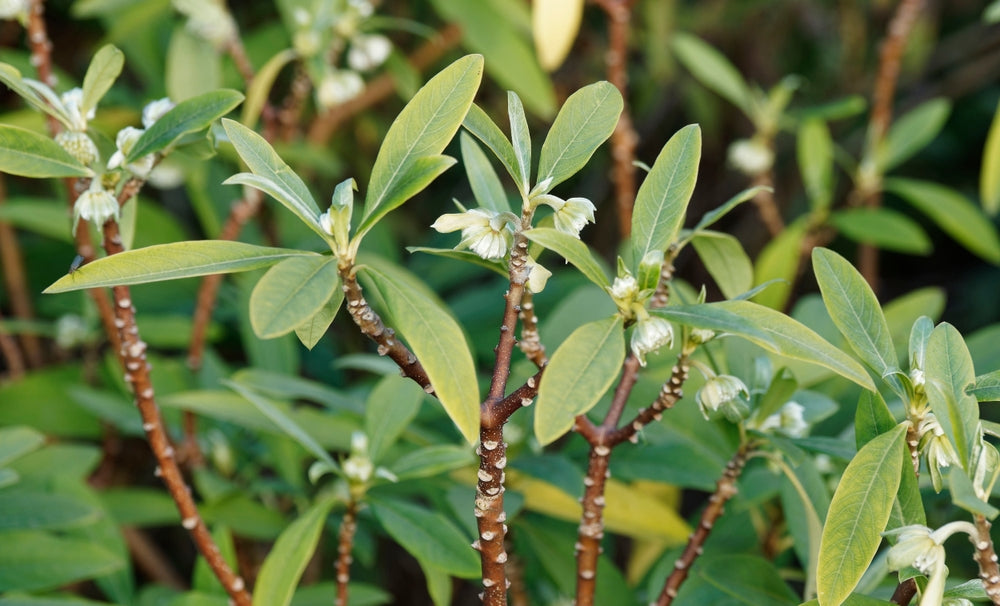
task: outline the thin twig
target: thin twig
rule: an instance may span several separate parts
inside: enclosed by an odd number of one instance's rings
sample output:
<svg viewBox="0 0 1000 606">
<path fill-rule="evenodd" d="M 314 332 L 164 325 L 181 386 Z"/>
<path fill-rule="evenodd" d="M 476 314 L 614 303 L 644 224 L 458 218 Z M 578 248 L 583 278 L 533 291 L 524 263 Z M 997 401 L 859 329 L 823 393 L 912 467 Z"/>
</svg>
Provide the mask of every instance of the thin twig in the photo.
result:
<svg viewBox="0 0 1000 606">
<path fill-rule="evenodd" d="M 752 200 L 760 215 L 761 220 L 772 237 L 779 235 L 785 228 L 785 224 L 774 197 L 773 188 L 773 167 L 753 178 L 753 187 L 762 186 L 765 188 L 759 190 Z"/>
<path fill-rule="evenodd" d="M 892 596 L 889 601 L 900 606 L 907 606 L 912 600 L 917 590 L 917 586 L 915 580 L 912 578 L 908 578 L 898 584 Z"/>
<path fill-rule="evenodd" d="M 24 360 L 19 347 L 11 335 L 0 328 L 0 349 L 7 367 L 7 376 L 11 379 L 16 381 L 25 375 L 26 368 Z M 0 311 L 0 323 L 3 319 L 2 311 Z"/>
<path fill-rule="evenodd" d="M 4 277 L 4 285 L 9 297 L 12 316 L 22 320 L 33 320 L 34 314 L 25 269 L 24 259 L 15 230 L 9 223 L 0 221 L 0 264 Z M 44 359 L 41 343 L 36 335 L 25 332 L 19 337 L 24 353 L 23 357 L 14 339 L 5 335 L 5 340 L 10 341 L 11 349 L 5 348 L 5 356 L 8 360 L 11 376 L 16 378 L 26 369 L 24 357 L 31 367 L 37 368 L 43 365 Z M 0 173 L 0 206 L 6 202 L 6 191 L 3 176 Z"/>
<path fill-rule="evenodd" d="M 335 566 L 337 587 L 337 597 L 334 606 L 348 606 L 348 585 L 350 578 L 350 568 L 352 561 L 352 553 L 354 538 L 357 528 L 357 519 L 358 503 L 352 498 L 348 504 L 340 528 L 338 538 L 338 558 Z"/>
<path fill-rule="evenodd" d="M 998 559 L 990 533 L 991 523 L 982 514 L 974 514 L 975 525 L 978 531 L 978 537 L 973 539 L 975 550 L 974 557 L 979 566 L 981 580 L 987 595 L 993 604 L 1000 605 L 1000 565 L 998 565 Z"/>
<path fill-rule="evenodd" d="M 634 0 L 595 0 L 595 3 L 607 14 L 609 31 L 608 49 L 605 57 L 608 80 L 617 87 L 625 101 L 624 107 L 611 138 L 611 153 L 613 162 L 612 179 L 614 184 L 617 215 L 620 235 L 623 240 L 629 238 L 636 190 L 636 169 L 634 163 L 638 139 L 628 107 L 628 44 L 632 11 Z"/>
<path fill-rule="evenodd" d="M 752 444 L 745 444 L 740 447 L 727 464 L 724 473 L 717 483 L 717 487 L 702 515 L 696 530 L 692 533 L 686 546 L 680 557 L 675 563 L 673 572 L 667 579 L 657 602 L 656 606 L 669 606 L 677 595 L 678 589 L 686 578 L 694 562 L 701 553 L 705 542 L 716 522 L 723 515 L 725 503 L 739 492 L 736 483 L 744 467 L 751 449 Z"/>
</svg>

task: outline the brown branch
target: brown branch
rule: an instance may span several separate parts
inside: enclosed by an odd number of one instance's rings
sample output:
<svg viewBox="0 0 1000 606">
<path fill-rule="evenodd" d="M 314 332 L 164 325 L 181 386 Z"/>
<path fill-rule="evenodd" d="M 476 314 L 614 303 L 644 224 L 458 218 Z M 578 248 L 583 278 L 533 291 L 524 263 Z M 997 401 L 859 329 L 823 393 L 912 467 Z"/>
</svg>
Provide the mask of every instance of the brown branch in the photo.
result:
<svg viewBox="0 0 1000 606">
<path fill-rule="evenodd" d="M 753 178 L 752 186 L 764 186 L 768 189 L 762 189 L 753 197 L 752 201 L 760 214 L 761 220 L 772 237 L 779 235 L 785 229 L 785 224 L 774 197 L 773 190 L 773 167 Z"/>
<path fill-rule="evenodd" d="M 24 375 L 26 370 L 24 359 L 18 346 L 14 339 L 0 327 L 0 350 L 7 365 L 8 377 L 16 381 Z M 3 320 L 2 312 L 0 312 L 0 321 Z"/>
<path fill-rule="evenodd" d="M 647 407 L 640 410 L 632 421 L 626 425 L 608 432 L 606 436 L 606 442 L 609 446 L 613 447 L 627 440 L 634 440 L 640 430 L 650 423 L 660 420 L 663 412 L 673 407 L 683 396 L 682 386 L 687 379 L 689 370 L 688 355 L 681 353 L 672 369 L 671 376 L 663 385 L 656 399 Z"/>
<path fill-rule="evenodd" d="M 865 156 L 873 163 L 891 123 L 893 101 L 898 80 L 903 52 L 914 24 L 923 6 L 923 0 L 901 0 L 889 24 L 887 35 L 882 43 L 879 56 L 879 66 L 873 94 L 873 103 L 868 128 Z M 858 269 L 874 291 L 878 290 L 879 257 L 877 248 L 869 244 L 860 244 L 858 252 Z M 876 182 L 869 182 L 871 178 L 859 179 L 859 187 L 852 196 L 863 207 L 876 208 L 881 206 L 881 175 L 874 175 Z"/>
<path fill-rule="evenodd" d="M 979 565 L 980 577 L 987 595 L 993 604 L 1000 605 L 1000 567 L 990 532 L 992 524 L 982 514 L 974 514 L 974 520 L 979 536 L 972 539 L 975 547 L 975 553 L 974 558 Z"/>
<path fill-rule="evenodd" d="M 156 401 L 150 374 L 150 367 L 146 359 L 146 343 L 141 340 L 135 320 L 135 310 L 128 285 L 112 287 L 114 298 L 115 324 L 121 344 L 120 353 L 126 372 L 125 378 L 134 394 L 148 441 L 158 463 L 157 474 L 165 484 L 181 515 L 182 526 L 189 531 L 198 549 L 236 606 L 251 606 L 251 597 L 242 578 L 236 575 L 225 561 L 200 515 L 189 488 L 186 484 L 177 462 L 174 449 L 170 442 Z M 109 255 L 121 253 L 123 249 L 117 223 L 109 220 L 103 227 L 105 249 Z M 124 191 L 131 191 L 139 186 L 127 184 Z"/>
<path fill-rule="evenodd" d="M 348 606 L 348 583 L 350 579 L 350 566 L 352 562 L 352 552 L 355 533 L 357 529 L 357 519 L 358 503 L 352 498 L 344 514 L 338 537 L 338 557 L 335 565 L 337 588 L 337 597 L 334 606 Z"/>
<path fill-rule="evenodd" d="M 628 107 L 628 45 L 632 7 L 635 0 L 595 0 L 596 4 L 606 13 L 609 25 L 608 49 L 606 55 L 607 76 L 609 81 L 617 87 L 626 102 L 611 139 L 613 166 L 612 170 L 619 230 L 622 239 L 627 239 L 630 234 L 633 207 L 636 191 L 636 170 L 634 165 L 638 136 L 635 130 Z"/>
<path fill-rule="evenodd" d="M 351 117 L 387 98 L 396 90 L 395 79 L 389 74 L 383 74 L 369 82 L 363 91 L 356 97 L 327 111 L 314 120 L 307 134 L 307 140 L 313 145 L 324 145 L 341 124 Z M 425 43 L 412 54 L 409 61 L 415 70 L 423 71 L 461 41 L 462 33 L 458 25 L 449 25 L 438 32 L 437 36 Z"/>
<path fill-rule="evenodd" d="M 31 54 L 31 63 L 35 68 L 39 80 L 51 88 L 55 88 L 56 80 L 52 71 L 52 63 L 51 56 L 52 44 L 47 34 L 47 29 L 44 17 L 44 0 L 30 0 L 28 14 L 27 33 L 28 43 Z M 54 136 L 61 131 L 62 125 L 54 116 L 46 113 L 46 118 L 50 134 Z"/>
<path fill-rule="evenodd" d="M 602 550 L 600 543 L 604 535 L 603 512 L 605 501 L 604 493 L 606 481 L 610 476 L 609 463 L 610 447 L 602 443 L 591 447 L 588 462 L 588 469 L 584 481 L 585 490 L 582 502 L 583 510 L 578 532 L 578 540 L 575 547 L 577 565 L 576 604 L 580 606 L 593 606 L 596 587 L 596 575 L 598 558 Z"/>
<path fill-rule="evenodd" d="M 121 530 L 129 551 L 138 569 L 155 582 L 178 591 L 185 591 L 190 587 L 174 567 L 164 553 L 150 538 L 146 533 L 139 529 L 127 526 L 122 526 Z"/>
<path fill-rule="evenodd" d="M 22 320 L 33 320 L 34 313 L 26 276 L 24 259 L 15 230 L 9 223 L 0 221 L 0 267 L 3 271 L 5 287 L 9 297 L 12 316 Z M 35 369 L 44 364 L 44 356 L 41 342 L 37 336 L 26 332 L 20 335 L 20 342 L 29 365 Z M 25 366 L 21 351 L 12 338 L 4 337 L 11 341 L 12 348 L 9 352 L 5 347 L 5 354 L 10 364 L 11 375 L 15 377 L 23 373 Z M 7 198 L 3 174 L 0 174 L 0 205 L 4 204 Z"/>
<path fill-rule="evenodd" d="M 656 606 L 667 606 L 673 602 L 680 586 L 686 578 L 693 564 L 702 551 L 704 544 L 714 525 L 723 513 L 725 503 L 738 492 L 736 483 L 744 467 L 751 448 L 751 444 L 743 444 L 727 464 L 724 473 L 718 481 L 715 493 L 709 498 L 709 502 L 702 514 L 699 524 L 690 537 L 687 545 L 679 558 L 675 563 L 673 572 L 667 579 L 657 602 Z"/>
<path fill-rule="evenodd" d="M 518 346 L 526 356 L 530 360 L 539 368 L 544 368 L 548 362 L 544 345 L 540 341 L 538 329 L 538 318 L 534 311 L 533 296 L 531 292 L 525 292 L 522 298 L 521 309 L 519 315 L 521 322 L 521 338 Z"/>
<path fill-rule="evenodd" d="M 915 581 L 912 577 L 898 584 L 889 602 L 902 606 L 907 606 L 912 600 L 917 590 L 917 586 Z"/>
</svg>

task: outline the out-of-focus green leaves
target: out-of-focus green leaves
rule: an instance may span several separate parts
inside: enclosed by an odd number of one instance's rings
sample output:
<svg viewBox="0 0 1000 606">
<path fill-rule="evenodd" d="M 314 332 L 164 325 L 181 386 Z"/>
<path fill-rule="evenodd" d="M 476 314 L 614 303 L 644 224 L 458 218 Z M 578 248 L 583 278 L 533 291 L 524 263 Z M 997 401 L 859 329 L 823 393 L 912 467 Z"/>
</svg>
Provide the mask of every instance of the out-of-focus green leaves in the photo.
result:
<svg viewBox="0 0 1000 606">
<path fill-rule="evenodd" d="M 473 578 L 480 574 L 480 564 L 474 552 L 469 549 L 467 539 L 453 523 L 441 514 L 397 500 L 380 499 L 371 505 L 372 511 L 387 533 L 407 551 L 423 564 L 460 578 Z"/>
<path fill-rule="evenodd" d="M 821 120 L 813 118 L 803 122 L 798 130 L 797 151 L 799 170 L 802 176 L 803 184 L 813 209 L 828 209 L 833 199 L 834 188 L 833 171 L 833 144 L 827 124 Z"/>
<path fill-rule="evenodd" d="M 742 245 L 735 237 L 725 233 L 703 230 L 696 233 L 691 239 L 691 243 L 708 271 L 716 282 L 725 297 L 732 298 L 749 290 L 753 283 L 753 266 Z"/>
<path fill-rule="evenodd" d="M 327 515 L 335 502 L 332 498 L 322 498 L 311 508 L 294 521 L 279 537 L 263 562 L 253 593 L 253 606 L 286 606 L 290 603 L 297 584 L 311 558 L 322 533 Z"/>
<path fill-rule="evenodd" d="M 920 225 L 905 214 L 886 208 L 855 208 L 836 211 L 829 216 L 829 222 L 845 236 L 857 242 L 872 245 L 886 250 L 918 255 L 929 255 L 933 248 L 932 242 Z"/>
<path fill-rule="evenodd" d="M 688 69 L 697 80 L 739 108 L 749 117 L 753 114 L 750 89 L 741 74 L 722 53 L 695 36 L 681 32 L 675 32 L 673 39 L 673 49 L 681 63 Z"/>
<path fill-rule="evenodd" d="M 584 0 L 538 0 L 532 4 L 532 31 L 535 48 L 541 67 L 551 73 L 561 65 L 569 53 L 578 34 L 583 14 Z"/>
<path fill-rule="evenodd" d="M 130 162 L 149 154 L 159 152 L 173 145 L 186 136 L 206 129 L 216 120 L 227 114 L 243 101 L 243 94 L 233 90 L 222 89 L 213 91 L 182 101 L 162 116 L 140 136 L 126 156 L 126 161 Z"/>
<path fill-rule="evenodd" d="M 935 98 L 922 104 L 895 120 L 886 135 L 881 148 L 878 152 L 878 160 L 882 173 L 887 172 L 898 166 L 917 153 L 933 140 L 944 126 L 951 109 L 951 103 L 947 99 Z"/>
<path fill-rule="evenodd" d="M 991 216 L 996 216 L 1000 209 L 1000 103 L 997 109 L 990 127 L 984 149 L 980 178 L 980 196 L 982 206 L 985 212 Z"/>
</svg>

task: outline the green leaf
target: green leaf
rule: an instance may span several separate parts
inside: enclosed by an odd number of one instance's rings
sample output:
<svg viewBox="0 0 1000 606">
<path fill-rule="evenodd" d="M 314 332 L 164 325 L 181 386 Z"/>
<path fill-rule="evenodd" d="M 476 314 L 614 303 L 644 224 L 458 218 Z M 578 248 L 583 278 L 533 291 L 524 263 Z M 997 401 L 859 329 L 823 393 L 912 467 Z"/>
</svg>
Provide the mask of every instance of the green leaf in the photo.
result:
<svg viewBox="0 0 1000 606">
<path fill-rule="evenodd" d="M 855 435 L 856 445 L 859 450 L 870 441 L 895 427 L 896 421 L 884 399 L 878 391 L 865 390 L 861 393 L 855 415 Z"/>
<path fill-rule="evenodd" d="M 834 194 L 833 168 L 833 143 L 826 123 L 821 120 L 813 118 L 805 121 L 799 126 L 797 144 L 797 155 L 799 168 L 804 186 L 813 210 L 829 208 Z"/>
<path fill-rule="evenodd" d="M 0 466 L 4 466 L 10 462 L 42 446 L 45 441 L 43 434 L 29 427 L 24 426 L 0 427 Z"/>
<path fill-rule="evenodd" d="M 919 223 L 902 213 L 886 208 L 853 208 L 836 211 L 830 214 L 829 222 L 847 237 L 856 242 L 872 245 L 887 250 L 916 255 L 928 255 L 933 249 L 932 242 Z"/>
<path fill-rule="evenodd" d="M 266 267 L 291 257 L 314 257 L 316 253 L 287 249 L 264 247 L 234 241 L 212 240 L 179 242 L 152 246 L 124 252 L 94 261 L 59 279 L 42 292 L 50 294 L 103 286 L 130 285 L 215 274 L 239 272 Z"/>
<path fill-rule="evenodd" d="M 1000 370 L 997 370 L 977 377 L 974 386 L 966 391 L 980 402 L 993 401 L 1000 401 Z M 0 443 L 3 443 L 2 434 L 0 434 Z"/>
<path fill-rule="evenodd" d="M 670 305 L 666 307 L 651 310 L 651 313 L 682 325 L 735 335 L 750 339 L 756 343 L 769 343 L 771 347 L 778 347 L 770 335 L 751 318 L 743 316 L 739 313 L 725 309 L 716 303 L 680 305 Z"/>
<path fill-rule="evenodd" d="M 540 385 L 534 420 L 535 435 L 542 445 L 548 444 L 564 434 L 572 427 L 575 417 L 588 411 L 596 404 L 618 376 L 625 358 L 625 343 L 622 317 L 617 314 L 608 318 L 584 324 L 572 333 L 553 354 Z"/>
<path fill-rule="evenodd" d="M 807 216 L 804 216 L 790 224 L 779 234 L 767 243 L 756 259 L 755 272 L 755 284 L 760 286 L 776 280 L 779 282 L 765 289 L 754 297 L 756 302 L 774 309 L 782 309 L 786 306 L 791 289 L 791 284 L 795 279 L 800 265 L 802 246 L 808 226 Z"/>
<path fill-rule="evenodd" d="M 174 25 L 168 45 L 162 70 L 167 97 L 175 101 L 181 101 L 220 88 L 222 80 L 222 56 L 211 42 L 193 32 L 182 23 L 178 22 Z M 260 75 L 258 71 L 252 82 L 256 83 Z M 190 77 L 193 73 L 197 73 L 197 78 Z"/>
<path fill-rule="evenodd" d="M 885 180 L 884 189 L 901 197 L 927 216 L 946 233 L 967 249 L 991 263 L 1000 265 L 1000 238 L 995 227 L 979 208 L 958 192 L 935 183 L 909 179 L 894 178 Z"/>
<path fill-rule="evenodd" d="M 511 143 L 499 128 L 480 107 L 474 104 L 470 108 L 462 124 L 464 128 L 485 144 L 502 163 L 514 181 L 522 195 L 527 195 L 528 191 L 523 189 L 526 179 L 520 169 Z"/>
<path fill-rule="evenodd" d="M 963 468 L 968 470 L 974 448 L 979 438 L 979 408 L 976 398 L 967 392 L 976 382 L 971 355 L 960 333 L 951 324 L 943 323 L 935 328 L 928 340 L 924 363 L 925 386 L 928 402 L 946 435 L 955 447 Z"/>
<path fill-rule="evenodd" d="M 753 284 L 753 266 L 742 245 L 735 237 L 719 232 L 704 230 L 693 235 L 691 243 L 708 271 L 726 298 L 733 298 L 751 288 Z"/>
<path fill-rule="evenodd" d="M 973 514 L 982 515 L 991 520 L 995 519 L 1000 514 L 1000 510 L 984 501 L 977 496 L 975 487 L 965 471 L 953 467 L 948 469 L 949 490 L 954 504 L 959 507 Z"/>
<path fill-rule="evenodd" d="M 381 217 L 404 202 L 415 193 L 412 189 L 414 162 L 427 156 L 439 156 L 461 124 L 478 89 L 483 69 L 482 56 L 472 55 L 458 60 L 435 76 L 422 87 L 395 119 L 384 139 L 373 167 L 365 202 L 363 217 L 357 233 L 362 234 Z"/>
<path fill-rule="evenodd" d="M 413 253 L 423 253 L 470 263 L 490 270 L 502 276 L 506 277 L 510 276 L 506 267 L 500 260 L 494 260 L 484 259 L 476 254 L 465 250 L 444 249 L 425 247 L 407 247 L 407 251 Z"/>
<path fill-rule="evenodd" d="M 431 182 L 456 163 L 454 158 L 444 155 L 435 155 L 416 158 L 411 161 L 408 167 L 395 183 L 391 200 L 384 204 L 359 226 L 357 233 L 362 234 L 386 214 L 426 188 Z"/>
<path fill-rule="evenodd" d="M 143 488 L 111 488 L 100 492 L 99 496 L 104 508 L 116 524 L 124 526 L 166 526 L 180 523 L 180 515 L 174 502 L 167 492 L 163 489 Z"/>
<path fill-rule="evenodd" d="M 889 381 L 898 394 L 902 394 L 900 385 L 889 377 L 890 373 L 900 369 L 887 323 L 877 299 L 865 280 L 847 260 L 831 250 L 818 247 L 812 253 L 813 266 L 826 308 L 834 323 L 860 358 L 880 376 Z"/>
<path fill-rule="evenodd" d="M 426 447 L 408 452 L 390 465 L 391 472 L 401 481 L 429 477 L 474 464 L 476 460 L 467 447 L 440 444 Z"/>
<path fill-rule="evenodd" d="M 290 603 L 297 584 L 312 556 L 323 530 L 327 516 L 334 503 L 332 498 L 321 498 L 320 502 L 316 504 L 288 526 L 281 534 L 263 562 L 253 593 L 253 606 L 286 606 Z"/>
<path fill-rule="evenodd" d="M 248 388 L 235 381 L 227 380 L 220 381 L 241 395 L 252 404 L 263 414 L 267 417 L 286 434 L 297 442 L 320 461 L 328 466 L 330 470 L 339 471 L 339 467 L 326 450 L 295 421 L 266 399 Z"/>
<path fill-rule="evenodd" d="M 585 0 L 536 0 L 532 5 L 532 30 L 535 47 L 541 66 L 547 71 L 552 72 L 560 66 L 569 54 L 580 29 Z"/>
<path fill-rule="evenodd" d="M 528 35 L 530 24 L 522 30 L 503 9 L 512 4 L 507 2 L 470 2 L 466 0 L 433 0 L 432 4 L 440 16 L 449 22 L 457 23 L 462 28 L 462 45 L 473 52 L 481 53 L 486 59 L 486 70 L 494 81 L 504 90 L 513 90 L 519 95 L 528 109 L 542 118 L 549 119 L 556 111 L 556 96 L 551 79 L 540 67 Z"/>
<path fill-rule="evenodd" d="M 519 173 L 523 179 L 518 185 L 520 190 L 526 192 L 531 189 L 531 155 L 532 151 L 530 135 L 524 110 L 519 97 L 512 91 L 508 91 L 508 113 L 510 125 L 512 146 Z"/>
<path fill-rule="evenodd" d="M 91 171 L 67 152 L 58 144 L 50 138 L 20 127 L 0 124 L 0 171 L 14 175 L 36 178 L 75 177 L 84 177 L 92 175 Z"/>
<path fill-rule="evenodd" d="M 983 210 L 990 216 L 996 216 L 1000 210 L 1000 104 L 999 102 L 987 136 L 983 152 L 979 191 Z"/>
<path fill-rule="evenodd" d="M 295 332 L 300 341 L 306 348 L 311 350 L 326 333 L 340 308 L 344 299 L 344 294 L 341 288 L 335 288 L 335 290 L 319 310 L 307 320 L 295 328 Z"/>
<path fill-rule="evenodd" d="M 121 569 L 126 563 L 99 544 L 83 540 L 59 538 L 43 531 L 22 531 L 0 531 L 0 544 L 17 548 L 0 549 L 0 592 L 19 590 L 27 591 L 56 588 L 74 581 L 96 577 Z"/>
<path fill-rule="evenodd" d="M 257 178 L 241 173 L 226 180 L 224 184 L 248 184 L 272 196 L 324 239 L 328 236 L 319 224 L 318 218 L 320 211 L 308 188 L 302 180 L 278 155 L 267 141 L 252 130 L 235 121 L 224 119 L 222 125 L 240 157 Z"/>
<path fill-rule="evenodd" d="M 874 439 L 864 446 L 846 468 L 831 502 L 821 541 L 818 568 L 818 597 L 820 606 L 838 606 L 847 598 L 860 580 L 876 552 L 881 541 L 881 533 L 885 527 L 900 483 L 901 460 L 906 456 L 904 441 L 906 424 L 900 424 L 890 431 Z"/>
<path fill-rule="evenodd" d="M 294 49 L 284 49 L 273 56 L 255 73 L 246 93 L 247 98 L 241 113 L 240 122 L 246 125 L 255 125 L 268 99 L 269 94 L 280 71 L 289 63 L 296 59 L 298 55 Z"/>
<path fill-rule="evenodd" d="M 677 235 L 683 221 L 697 178 L 701 149 L 701 133 L 698 125 L 688 125 L 677 132 L 664 146 L 638 191 L 632 222 L 633 256 L 637 264 L 648 252 L 656 250 L 664 251 Z"/>
<path fill-rule="evenodd" d="M 756 197 L 761 191 L 771 191 L 771 188 L 764 186 L 754 186 L 738 193 L 718 207 L 705 213 L 692 230 L 692 234 L 699 232 L 710 226 L 727 214 L 737 206 Z"/>
<path fill-rule="evenodd" d="M 98 103 L 108 91 L 121 72 L 124 64 L 124 54 L 117 48 L 110 44 L 102 47 L 93 57 L 86 73 L 82 86 L 83 93 L 80 108 L 80 113 L 85 116 L 96 107 Z"/>
<path fill-rule="evenodd" d="M 583 273 L 585 277 L 595 284 L 603 288 L 611 285 L 610 281 L 605 271 L 587 246 L 577 238 L 552 228 L 539 227 L 522 232 L 529 240 L 557 253 Z"/>
<path fill-rule="evenodd" d="M 923 369 L 925 364 L 926 352 L 927 344 L 934 329 L 934 323 L 929 317 L 921 316 L 915 320 L 910 331 L 908 347 L 910 367 Z"/>
<path fill-rule="evenodd" d="M 57 96 L 46 86 L 34 81 L 34 86 L 30 85 L 18 70 L 10 64 L 0 62 L 0 81 L 21 97 L 25 101 L 35 109 L 58 120 L 67 128 L 71 125 L 71 120 L 62 107 Z"/>
<path fill-rule="evenodd" d="M 92 523 L 98 520 L 100 516 L 99 510 L 78 499 L 66 495 L 24 490 L 0 491 L 0 531 L 38 529 L 61 530 Z"/>
<path fill-rule="evenodd" d="M 227 114 L 243 101 L 243 95 L 235 90 L 221 89 L 190 98 L 179 103 L 160 118 L 142 134 L 126 157 L 126 162 L 131 162 L 148 154 L 159 152 L 174 144 L 184 136 L 207 129 L 214 121 Z"/>
<path fill-rule="evenodd" d="M 800 601 L 783 578 L 775 564 L 762 558 L 746 554 L 712 554 L 699 561 L 691 576 L 678 593 L 677 603 L 686 604 L 711 604 L 733 606 L 795 606 Z"/>
<path fill-rule="evenodd" d="M 702 40 L 692 35 L 676 31 L 671 45 L 679 60 L 692 74 L 701 83 L 729 101 L 744 112 L 748 117 L 752 115 L 751 96 L 747 83 L 730 61 L 717 50 Z"/>
<path fill-rule="evenodd" d="M 328 256 L 303 256 L 290 258 L 273 265 L 257 283 L 250 298 L 249 313 L 250 321 L 255 333 L 261 338 L 267 339 L 287 334 L 309 320 L 323 308 L 340 285 L 336 258 Z"/>
<path fill-rule="evenodd" d="M 743 334 L 744 337 L 769 351 L 791 358 L 819 365 L 832 371 L 867 389 L 874 390 L 875 386 L 871 378 L 861 365 L 851 357 L 832 345 L 810 329 L 790 317 L 767 307 L 747 301 L 734 300 L 712 304 L 742 316 L 759 327 L 770 337 L 770 341 L 757 340 L 752 334 Z"/>
<path fill-rule="evenodd" d="M 460 142 L 463 162 L 468 180 L 476 200 L 479 206 L 498 212 L 509 212 L 511 209 L 503 187 L 489 159 L 472 137 L 463 131 L 460 135 Z"/>
<path fill-rule="evenodd" d="M 564 181 L 584 167 L 598 147 L 608 139 L 616 126 L 624 105 L 621 94 L 615 86 L 603 80 L 580 89 L 567 99 L 557 116 L 542 146 L 539 159 L 538 183 L 551 177 L 552 181 L 545 190 L 549 191 L 556 185 Z"/>
<path fill-rule="evenodd" d="M 370 504 L 372 511 L 387 533 L 409 553 L 424 564 L 461 578 L 474 578 L 480 575 L 480 566 L 479 559 L 468 545 L 467 539 L 451 521 L 442 515 L 401 501 L 381 499 Z"/>
<path fill-rule="evenodd" d="M 887 133 L 879 152 L 879 162 L 882 174 L 888 172 L 901 164 L 921 150 L 935 138 L 945 124 L 951 109 L 950 101 L 943 98 L 934 98 L 920 105 L 895 120 Z"/>
<path fill-rule="evenodd" d="M 435 393 L 447 413 L 469 443 L 476 441 L 479 430 L 479 395 L 474 363 L 462 330 L 443 304 L 414 277 L 403 270 L 384 263 L 367 262 L 359 273 L 368 280 L 366 287 L 381 300 L 393 326 L 408 343 L 429 377 Z"/>
<path fill-rule="evenodd" d="M 418 412 L 425 395 L 422 389 L 411 380 L 395 375 L 387 375 L 379 381 L 369 395 L 365 409 L 365 432 L 368 438 L 368 453 L 373 463 L 379 464 L 388 450 L 396 441 Z"/>
</svg>

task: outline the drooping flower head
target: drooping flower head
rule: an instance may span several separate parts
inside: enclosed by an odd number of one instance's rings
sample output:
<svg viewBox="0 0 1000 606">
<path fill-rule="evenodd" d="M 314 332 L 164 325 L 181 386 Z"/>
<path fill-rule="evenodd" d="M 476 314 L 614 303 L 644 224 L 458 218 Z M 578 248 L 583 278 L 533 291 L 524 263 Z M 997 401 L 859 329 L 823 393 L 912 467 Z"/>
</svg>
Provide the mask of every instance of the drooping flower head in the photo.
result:
<svg viewBox="0 0 1000 606">
<path fill-rule="evenodd" d="M 78 197 L 74 205 L 73 231 L 75 232 L 80 219 L 91 221 L 99 228 L 110 219 L 118 220 L 120 215 L 120 208 L 117 200 L 114 195 L 103 187 L 99 179 L 93 179 L 90 188 Z"/>
<path fill-rule="evenodd" d="M 630 343 L 631 350 L 638 359 L 642 366 L 646 365 L 645 355 L 659 350 L 662 346 L 671 347 L 673 342 L 673 330 L 670 322 L 660 317 L 647 314 L 638 320 L 633 331 Z"/>
<path fill-rule="evenodd" d="M 501 213 L 487 209 L 478 208 L 459 213 L 442 214 L 431 227 L 442 233 L 448 233 L 461 230 L 463 238 L 458 247 L 467 247 L 483 259 L 499 259 L 505 256 L 511 244 L 513 235 L 509 225 L 511 218 L 508 213 Z"/>
<path fill-rule="evenodd" d="M 108 165 L 109 170 L 121 167 L 139 178 L 144 179 L 148 177 L 154 165 L 154 155 L 148 154 L 131 162 L 126 163 L 125 159 L 145 131 L 132 127 L 125 127 L 119 131 L 116 137 L 117 150 L 109 160 Z"/>
<path fill-rule="evenodd" d="M 707 378 L 705 383 L 697 392 L 695 398 L 704 417 L 709 420 L 723 416 L 731 422 L 738 423 L 749 415 L 749 392 L 746 386 L 739 378 L 729 375 L 715 375 Z"/>
<path fill-rule="evenodd" d="M 530 202 L 534 205 L 543 204 L 551 207 L 555 211 L 553 215 L 556 229 L 578 239 L 583 228 L 589 223 L 593 223 L 595 219 L 594 215 L 595 207 L 590 200 L 580 197 L 576 197 L 565 200 L 550 194 L 543 194 L 532 197 Z"/>
</svg>

